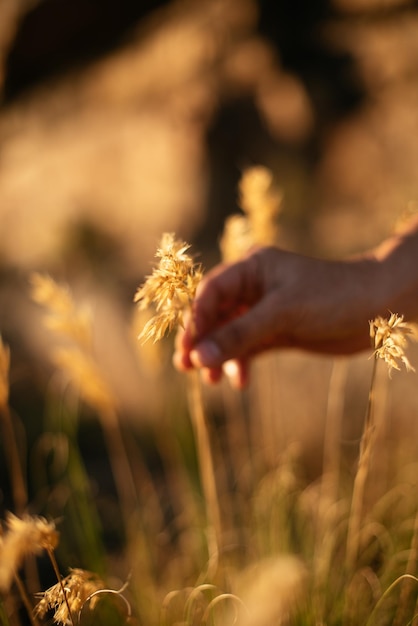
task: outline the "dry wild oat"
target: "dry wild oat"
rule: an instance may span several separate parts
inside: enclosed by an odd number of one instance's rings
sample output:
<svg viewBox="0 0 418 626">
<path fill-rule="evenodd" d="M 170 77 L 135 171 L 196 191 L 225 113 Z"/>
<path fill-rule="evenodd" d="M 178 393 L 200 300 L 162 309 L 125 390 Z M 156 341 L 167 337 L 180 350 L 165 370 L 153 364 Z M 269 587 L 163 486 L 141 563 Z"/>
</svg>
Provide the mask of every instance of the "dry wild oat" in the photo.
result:
<svg viewBox="0 0 418 626">
<path fill-rule="evenodd" d="M 8 513 L 6 520 L 6 531 L 1 538 L 0 567 L 0 590 L 7 591 L 10 587 L 12 581 L 15 574 L 22 565 L 24 560 L 27 555 L 32 554 L 38 555 L 44 550 L 51 552 L 58 546 L 59 534 L 53 522 L 48 522 L 45 518 L 26 515 L 20 519 L 11 513 Z"/>
<path fill-rule="evenodd" d="M 249 220 L 245 215 L 234 214 L 226 218 L 222 235 L 220 242 L 220 248 L 223 260 L 227 262 L 238 260 L 244 256 L 255 243 Z"/>
<path fill-rule="evenodd" d="M 89 351 L 92 344 L 92 328 L 91 311 L 86 307 L 81 307 L 77 305 L 68 286 L 59 284 L 49 276 L 34 272 L 30 276 L 31 286 L 31 294 L 33 301 L 42 306 L 46 310 L 45 324 L 49 329 L 77 344 L 82 349 Z"/>
<path fill-rule="evenodd" d="M 34 272 L 31 276 L 32 294 L 32 299 L 44 307 L 46 312 L 45 325 L 61 339 L 65 339 L 65 346 L 53 348 L 52 359 L 55 365 L 65 373 L 71 383 L 75 385 L 84 401 L 94 409 L 100 411 L 104 409 L 113 409 L 115 405 L 115 400 L 108 386 L 92 353 L 92 317 L 90 308 L 79 306 L 74 300 L 68 286 L 56 283 L 51 277 Z"/>
<path fill-rule="evenodd" d="M 78 389 L 81 396 L 86 404 L 96 410 L 100 411 L 115 408 L 116 402 L 97 365 L 91 357 L 80 350 L 67 348 L 56 348 L 52 355 L 52 360 L 57 367 L 64 372 L 73 385 Z"/>
<path fill-rule="evenodd" d="M 409 338 L 413 338 L 415 334 L 415 325 L 404 322 L 403 316 L 392 313 L 388 319 L 379 316 L 370 322 L 370 335 L 373 341 L 374 352 L 375 358 L 383 359 L 388 364 L 389 376 L 393 368 L 400 371 L 399 362 L 403 363 L 407 371 L 415 371 L 414 367 L 410 364 L 409 360 L 405 354 L 405 350 Z"/>
<path fill-rule="evenodd" d="M 190 305 L 195 295 L 197 286 L 202 276 L 201 265 L 195 263 L 193 257 L 186 253 L 191 246 L 185 242 L 175 239 L 174 233 L 164 233 L 155 256 L 160 259 L 157 265 L 141 287 L 137 291 L 133 301 L 139 303 L 140 310 L 144 310 L 153 304 L 157 313 L 147 323 L 138 338 L 144 341 L 151 339 L 158 341 L 168 332 L 178 325 L 182 325 L 184 312 Z"/>
<path fill-rule="evenodd" d="M 254 243 L 261 245 L 273 245 L 277 243 L 278 227 L 277 222 L 277 218 L 280 212 L 282 203 L 282 193 L 276 189 L 273 183 L 273 176 L 271 172 L 268 168 L 261 166 L 255 166 L 245 170 L 239 184 L 239 191 L 240 193 L 239 202 L 242 209 L 248 218 L 253 236 Z"/>
<path fill-rule="evenodd" d="M 54 611 L 54 622 L 63 626 L 70 623 L 74 623 L 74 619 L 78 616 L 84 604 L 92 594 L 104 588 L 104 583 L 97 575 L 82 569 L 76 568 L 70 570 L 70 574 L 54 585 L 39 595 L 41 599 L 34 609 L 35 616 L 43 618 L 49 610 Z M 90 605 L 92 609 L 99 598 L 92 598 Z"/>
<path fill-rule="evenodd" d="M 278 216 L 281 210 L 282 200 L 282 194 L 274 187 L 272 173 L 268 168 L 261 166 L 254 166 L 244 170 L 239 185 L 239 204 L 245 214 L 233 214 L 226 219 L 220 245 L 223 260 L 228 262 L 242 258 L 254 245 L 276 245 L 278 240 Z"/>
<path fill-rule="evenodd" d="M 49 309 L 50 311 L 60 315 L 71 313 L 73 309 L 73 301 L 68 287 L 59 285 L 49 276 L 34 272 L 30 277 L 32 292 L 32 299 L 37 303 Z"/>
</svg>

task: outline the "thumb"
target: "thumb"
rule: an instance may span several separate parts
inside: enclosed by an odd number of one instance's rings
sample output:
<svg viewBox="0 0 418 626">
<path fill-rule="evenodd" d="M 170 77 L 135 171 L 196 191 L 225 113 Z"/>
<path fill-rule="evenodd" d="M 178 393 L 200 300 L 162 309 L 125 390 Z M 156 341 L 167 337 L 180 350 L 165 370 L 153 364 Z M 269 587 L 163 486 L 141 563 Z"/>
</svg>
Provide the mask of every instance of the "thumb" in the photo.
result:
<svg viewBox="0 0 418 626">
<path fill-rule="evenodd" d="M 271 335 L 272 317 L 271 311 L 274 307 L 270 307 L 268 301 L 257 305 L 241 316 L 234 319 L 205 337 L 195 345 L 190 354 L 190 358 L 193 364 L 198 367 L 219 368 L 226 361 L 233 359 L 241 359 L 257 353 L 267 348 L 268 344 L 267 338 Z"/>
</svg>

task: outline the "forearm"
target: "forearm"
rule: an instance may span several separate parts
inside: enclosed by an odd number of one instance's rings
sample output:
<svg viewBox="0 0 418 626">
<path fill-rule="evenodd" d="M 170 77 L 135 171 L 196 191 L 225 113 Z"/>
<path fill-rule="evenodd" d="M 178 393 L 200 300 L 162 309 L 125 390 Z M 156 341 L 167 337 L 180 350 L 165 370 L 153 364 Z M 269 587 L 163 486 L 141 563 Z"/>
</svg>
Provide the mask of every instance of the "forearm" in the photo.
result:
<svg viewBox="0 0 418 626">
<path fill-rule="evenodd" d="M 393 236 L 376 248 L 374 254 L 381 268 L 379 272 L 381 283 L 377 288 L 382 299 L 382 307 L 389 311 L 402 315 L 409 321 L 418 320 L 418 218 L 411 223 L 407 230 Z"/>
</svg>

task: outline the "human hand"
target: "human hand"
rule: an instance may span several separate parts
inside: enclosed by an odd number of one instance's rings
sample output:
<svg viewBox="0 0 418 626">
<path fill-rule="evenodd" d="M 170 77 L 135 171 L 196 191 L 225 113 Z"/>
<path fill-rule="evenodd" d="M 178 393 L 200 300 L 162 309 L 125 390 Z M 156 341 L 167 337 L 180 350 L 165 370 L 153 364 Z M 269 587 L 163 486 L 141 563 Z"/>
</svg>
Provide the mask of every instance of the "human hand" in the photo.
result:
<svg viewBox="0 0 418 626">
<path fill-rule="evenodd" d="M 218 381 L 226 364 L 234 363 L 236 386 L 243 387 L 248 381 L 249 362 L 255 355 L 274 348 L 291 347 L 325 353 L 351 353 L 370 346 L 368 321 L 379 312 L 379 304 L 373 296 L 378 264 L 373 257 L 347 261 L 329 261 L 312 258 L 270 247 L 257 249 L 244 259 L 235 263 L 219 265 L 207 274 L 198 287 L 191 314 L 177 337 L 174 363 L 178 369 L 185 370 L 195 367 L 202 368 L 206 380 L 210 382 Z"/>
</svg>

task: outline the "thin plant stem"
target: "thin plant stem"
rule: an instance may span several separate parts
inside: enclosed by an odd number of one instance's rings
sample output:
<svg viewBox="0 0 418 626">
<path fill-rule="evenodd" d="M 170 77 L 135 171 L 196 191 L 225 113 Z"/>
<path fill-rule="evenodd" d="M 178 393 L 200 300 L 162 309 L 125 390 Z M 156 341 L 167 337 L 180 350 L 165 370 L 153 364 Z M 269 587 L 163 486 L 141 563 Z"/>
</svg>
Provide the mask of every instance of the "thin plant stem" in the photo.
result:
<svg viewBox="0 0 418 626">
<path fill-rule="evenodd" d="M 109 455 L 109 460 L 111 465 L 117 491 L 119 496 L 125 528 L 128 535 L 133 512 L 138 502 L 137 494 L 129 460 L 122 434 L 118 417 L 116 413 L 111 407 L 106 410 L 104 408 L 99 414 L 99 418 L 103 431 Z"/>
<path fill-rule="evenodd" d="M 202 389 L 200 375 L 198 370 L 192 370 L 189 374 L 188 396 L 191 416 L 196 442 L 202 486 L 206 507 L 209 556 L 219 555 L 219 551 L 221 538 L 221 520 L 213 461 L 212 457 L 210 439 L 204 410 Z"/>
<path fill-rule="evenodd" d="M 393 624 L 396 626 L 400 626 L 406 623 L 406 615 L 411 595 L 414 579 L 407 578 L 403 581 L 400 594 L 397 610 Z M 408 560 L 406 568 L 406 574 L 414 576 L 416 572 L 416 567 L 418 552 L 418 511 L 415 516 L 413 533 Z"/>
<path fill-rule="evenodd" d="M 11 485 L 15 510 L 18 515 L 23 514 L 27 503 L 27 491 L 21 459 L 16 439 L 16 435 L 13 426 L 9 406 L 5 405 L 0 407 L 0 420 L 2 424 L 4 446 L 4 453 L 7 459 L 9 469 Z"/>
<path fill-rule="evenodd" d="M 374 358 L 368 399 L 368 403 L 362 437 L 360 443 L 360 450 L 357 470 L 354 481 L 351 508 L 348 524 L 346 551 L 346 568 L 347 572 L 353 572 L 358 555 L 360 540 L 360 533 L 363 508 L 363 502 L 366 482 L 369 471 L 372 452 L 376 431 L 373 419 L 374 384 L 375 384 L 377 367 L 377 359 Z"/>
<path fill-rule="evenodd" d="M 54 553 L 51 549 L 47 549 L 47 552 L 59 584 L 63 595 L 64 601 L 66 605 L 68 612 L 69 618 L 72 626 L 75 626 L 75 622 L 70 608 L 65 588 L 64 587 L 62 579 Z"/>
<path fill-rule="evenodd" d="M 347 375 L 347 361 L 344 359 L 336 359 L 333 363 L 329 386 L 328 402 L 327 407 L 324 441 L 323 464 L 323 475 L 324 479 L 321 486 L 320 513 L 324 513 L 325 501 L 329 501 L 334 502 L 337 498 L 338 494 L 340 465 L 340 449 L 341 427 L 344 408 L 344 387 L 346 383 Z"/>
<path fill-rule="evenodd" d="M 341 428 L 344 406 L 344 388 L 347 378 L 347 359 L 335 359 L 333 363 L 330 377 L 327 408 L 325 425 L 322 474 L 319 497 L 316 525 L 316 536 L 314 558 L 316 605 L 319 621 L 323 621 L 324 601 L 325 603 L 324 590 L 331 566 L 332 554 L 328 546 L 330 536 L 334 531 L 335 517 L 337 513 L 334 506 L 337 501 L 338 495 L 340 471 L 340 448 Z M 335 514 L 329 514 L 333 506 Z"/>
<path fill-rule="evenodd" d="M 239 597 L 234 594 L 230 593 L 222 593 L 209 602 L 202 617 L 202 625 L 207 624 L 215 607 L 219 604 L 229 600 L 233 602 L 235 606 L 235 618 L 233 623 L 235 623 L 240 608 L 244 610 L 246 616 L 250 616 L 248 610 L 244 603 Z"/>
<path fill-rule="evenodd" d="M 409 580 L 412 584 L 413 582 L 418 583 L 418 578 L 412 575 L 408 574 L 403 574 L 396 579 L 385 591 L 379 599 L 376 604 L 372 612 L 367 621 L 365 626 L 371 626 L 372 620 L 375 614 L 380 608 L 384 601 L 395 588 L 399 585 L 405 580 Z"/>
<path fill-rule="evenodd" d="M 33 626 L 40 626 L 39 621 L 33 613 L 33 609 L 25 587 L 21 579 L 17 573 L 15 573 L 14 578 L 15 583 L 17 588 L 19 592 L 20 597 L 25 608 L 31 624 Z"/>
<path fill-rule="evenodd" d="M 3 626 L 10 626 L 10 622 L 4 606 L 4 604 L 1 598 L 0 599 L 0 625 Z"/>
</svg>

